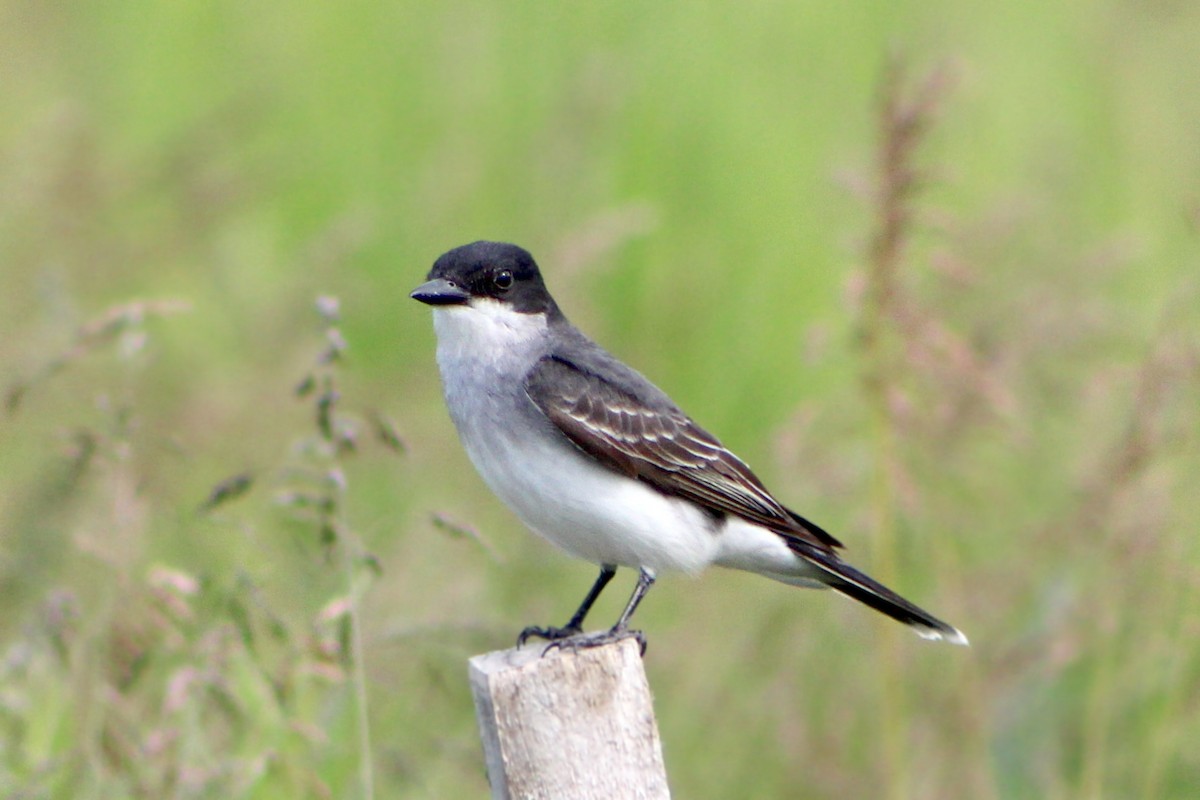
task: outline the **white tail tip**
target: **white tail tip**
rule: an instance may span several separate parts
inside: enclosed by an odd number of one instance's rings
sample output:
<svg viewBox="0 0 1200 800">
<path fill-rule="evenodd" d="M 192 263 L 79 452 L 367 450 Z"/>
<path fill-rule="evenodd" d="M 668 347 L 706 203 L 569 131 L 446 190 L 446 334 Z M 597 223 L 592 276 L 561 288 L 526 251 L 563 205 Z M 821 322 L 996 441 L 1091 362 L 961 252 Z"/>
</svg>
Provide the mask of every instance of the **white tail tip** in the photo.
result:
<svg viewBox="0 0 1200 800">
<path fill-rule="evenodd" d="M 917 625 L 911 625 L 913 631 L 923 638 L 929 640 L 944 641 L 948 643 L 963 646 L 970 646 L 968 638 L 960 631 L 952 627 L 947 630 Z"/>
</svg>

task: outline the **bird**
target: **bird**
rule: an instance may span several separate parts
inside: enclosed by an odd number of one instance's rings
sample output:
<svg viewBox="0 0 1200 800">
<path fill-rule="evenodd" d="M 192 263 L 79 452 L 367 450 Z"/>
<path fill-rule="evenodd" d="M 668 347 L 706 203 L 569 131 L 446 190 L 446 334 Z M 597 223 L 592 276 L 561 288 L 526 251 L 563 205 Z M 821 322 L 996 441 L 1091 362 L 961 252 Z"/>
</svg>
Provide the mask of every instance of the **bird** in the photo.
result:
<svg viewBox="0 0 1200 800">
<path fill-rule="evenodd" d="M 532 254 L 515 244 L 476 240 L 437 257 L 425 281 L 409 296 L 432 307 L 436 354 L 446 406 L 468 456 L 485 483 L 528 528 L 569 554 L 599 566 L 599 575 L 572 617 L 562 626 L 528 626 L 519 633 L 518 647 L 533 638 L 549 641 L 548 646 L 593 647 L 634 636 L 645 653 L 645 634 L 629 627 L 631 617 L 661 572 L 698 573 L 712 565 L 752 572 L 792 586 L 832 589 L 904 624 L 924 638 L 965 645 L 969 640 L 959 631 L 847 563 L 839 553 L 844 545 L 821 527 L 782 504 L 745 463 L 677 406 L 667 394 L 572 325 L 551 296 Z M 612 628 L 584 634 L 585 617 L 620 566 L 638 571 L 637 584 Z"/>
</svg>

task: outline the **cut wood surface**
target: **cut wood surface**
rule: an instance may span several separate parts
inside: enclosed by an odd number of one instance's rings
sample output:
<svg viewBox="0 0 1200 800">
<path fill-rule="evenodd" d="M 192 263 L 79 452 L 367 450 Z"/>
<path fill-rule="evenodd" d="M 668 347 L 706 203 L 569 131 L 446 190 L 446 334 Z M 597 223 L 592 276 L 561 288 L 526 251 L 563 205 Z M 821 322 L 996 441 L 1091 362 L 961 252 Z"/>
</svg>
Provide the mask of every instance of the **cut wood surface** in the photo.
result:
<svg viewBox="0 0 1200 800">
<path fill-rule="evenodd" d="M 666 798 L 670 797 L 651 695 L 636 640 L 626 639 L 611 645 L 573 651 L 554 649 L 543 655 L 544 643 L 471 657 L 469 671 L 493 799 L 567 799 Z"/>
</svg>

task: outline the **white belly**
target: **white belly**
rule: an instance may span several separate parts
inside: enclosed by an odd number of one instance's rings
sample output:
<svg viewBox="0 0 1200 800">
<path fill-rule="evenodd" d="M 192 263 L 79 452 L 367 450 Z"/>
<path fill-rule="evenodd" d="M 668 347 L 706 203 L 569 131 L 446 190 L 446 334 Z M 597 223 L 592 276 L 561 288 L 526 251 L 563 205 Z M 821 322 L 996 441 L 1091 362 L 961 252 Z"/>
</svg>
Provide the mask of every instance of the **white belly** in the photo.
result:
<svg viewBox="0 0 1200 800">
<path fill-rule="evenodd" d="M 518 440 L 510 431 L 494 429 L 463 437 L 472 460 L 489 487 L 534 531 L 571 554 L 594 563 L 698 573 L 714 559 L 718 549 L 718 537 L 709 518 L 695 507 L 664 495 L 649 487 L 600 467 L 568 443 L 533 444 Z"/>
</svg>

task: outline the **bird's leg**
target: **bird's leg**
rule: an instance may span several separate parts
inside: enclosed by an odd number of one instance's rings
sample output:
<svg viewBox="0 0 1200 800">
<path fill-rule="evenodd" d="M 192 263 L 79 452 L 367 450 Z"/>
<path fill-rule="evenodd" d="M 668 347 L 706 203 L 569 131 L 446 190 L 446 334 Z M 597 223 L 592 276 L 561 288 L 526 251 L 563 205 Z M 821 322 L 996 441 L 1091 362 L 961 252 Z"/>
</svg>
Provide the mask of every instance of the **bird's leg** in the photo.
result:
<svg viewBox="0 0 1200 800">
<path fill-rule="evenodd" d="M 639 574 L 638 582 L 630 599 L 615 625 L 610 632 L 616 634 L 626 630 L 627 624 L 648 590 L 654 583 L 656 579 L 654 572 L 646 568 L 642 568 Z"/>
<path fill-rule="evenodd" d="M 655 573 L 650 569 L 643 567 L 640 572 L 637 584 L 630 599 L 615 625 L 609 630 L 601 633 L 584 636 L 580 635 L 561 640 L 553 640 L 547 647 L 545 652 L 558 647 L 572 650 L 601 646 L 632 637 L 638 641 L 643 656 L 646 649 L 646 640 L 642 631 L 628 629 L 628 623 L 648 590 L 654 583 L 656 579 Z"/>
<path fill-rule="evenodd" d="M 520 634 L 517 641 L 518 647 L 522 646 L 529 638 L 534 637 L 556 641 L 579 635 L 582 631 L 582 624 L 597 598 L 616 573 L 616 567 L 612 565 L 602 565 L 600 574 L 575 613 L 564 627 L 544 627 L 531 626 L 524 629 Z"/>
</svg>

